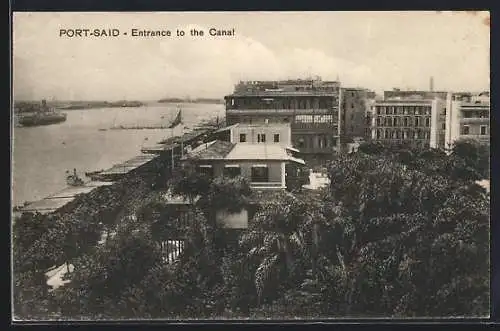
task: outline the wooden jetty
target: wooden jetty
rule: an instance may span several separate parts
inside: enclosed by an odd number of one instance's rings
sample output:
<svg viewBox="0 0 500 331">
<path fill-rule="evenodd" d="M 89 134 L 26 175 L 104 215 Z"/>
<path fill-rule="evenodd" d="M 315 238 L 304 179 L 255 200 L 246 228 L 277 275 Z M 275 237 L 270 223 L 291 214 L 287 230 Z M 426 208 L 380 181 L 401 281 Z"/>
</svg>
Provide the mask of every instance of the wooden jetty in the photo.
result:
<svg viewBox="0 0 500 331">
<path fill-rule="evenodd" d="M 95 181 L 106 181 L 106 182 L 119 180 L 125 175 L 134 170 L 142 166 L 156 158 L 155 155 L 146 154 L 142 154 L 120 164 L 115 165 L 107 170 L 100 172 L 89 174 L 90 178 Z"/>
<path fill-rule="evenodd" d="M 44 214 L 50 213 L 56 211 L 75 199 L 76 196 L 80 194 L 85 194 L 89 193 L 95 189 L 102 186 L 107 185 L 113 184 L 109 182 L 100 182 L 93 181 L 86 183 L 82 186 L 76 187 L 69 187 L 64 189 L 59 192 L 38 201 L 32 202 L 26 205 L 19 208 L 17 212 L 38 212 Z"/>
</svg>

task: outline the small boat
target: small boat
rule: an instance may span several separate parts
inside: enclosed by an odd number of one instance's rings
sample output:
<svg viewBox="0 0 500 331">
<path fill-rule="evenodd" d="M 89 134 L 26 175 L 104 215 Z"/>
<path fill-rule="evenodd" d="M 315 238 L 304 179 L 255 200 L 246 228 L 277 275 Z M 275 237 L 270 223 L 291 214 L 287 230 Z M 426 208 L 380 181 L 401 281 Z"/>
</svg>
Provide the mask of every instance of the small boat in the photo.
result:
<svg viewBox="0 0 500 331">
<path fill-rule="evenodd" d="M 109 129 L 104 128 L 100 128 L 97 130 L 102 131 L 106 131 Z"/>
<path fill-rule="evenodd" d="M 68 175 L 67 175 L 66 179 L 66 181 L 67 185 L 72 186 L 82 186 L 84 185 L 84 181 L 77 175 L 76 170 L 75 168 L 72 175 Z M 67 174 L 70 172 L 68 171 L 66 171 Z"/>
</svg>

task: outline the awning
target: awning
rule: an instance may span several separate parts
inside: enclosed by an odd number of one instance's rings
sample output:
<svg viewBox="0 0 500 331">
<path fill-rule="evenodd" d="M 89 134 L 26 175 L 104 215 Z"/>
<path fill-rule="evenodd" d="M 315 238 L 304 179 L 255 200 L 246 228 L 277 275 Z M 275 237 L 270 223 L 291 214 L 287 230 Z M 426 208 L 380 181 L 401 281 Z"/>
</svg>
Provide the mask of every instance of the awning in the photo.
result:
<svg viewBox="0 0 500 331">
<path fill-rule="evenodd" d="M 224 166 L 226 167 L 224 168 L 240 168 L 240 165 L 234 164 L 229 164 Z"/>
<path fill-rule="evenodd" d="M 260 168 L 264 167 L 266 168 L 269 166 L 265 164 L 255 164 L 251 166 L 254 167 L 262 167 Z"/>
<path fill-rule="evenodd" d="M 293 162 L 299 163 L 305 165 L 305 161 L 301 159 L 292 157 L 289 157 L 289 160 Z"/>
<path fill-rule="evenodd" d="M 295 152 L 299 152 L 301 151 L 293 147 L 289 146 L 288 146 L 284 148 L 288 149 L 286 150 L 290 150 Z"/>
<path fill-rule="evenodd" d="M 212 165 L 200 165 L 197 167 L 204 168 L 212 168 Z"/>
</svg>

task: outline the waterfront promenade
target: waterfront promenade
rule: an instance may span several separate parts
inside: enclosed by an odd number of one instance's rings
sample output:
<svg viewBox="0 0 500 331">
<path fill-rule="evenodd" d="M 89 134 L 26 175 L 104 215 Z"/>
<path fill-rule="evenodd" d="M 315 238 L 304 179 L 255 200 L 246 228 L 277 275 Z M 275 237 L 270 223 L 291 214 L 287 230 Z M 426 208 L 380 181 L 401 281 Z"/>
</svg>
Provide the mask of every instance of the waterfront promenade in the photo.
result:
<svg viewBox="0 0 500 331">
<path fill-rule="evenodd" d="M 145 147 L 141 149 L 142 154 L 134 157 L 126 161 L 115 165 L 108 169 L 88 175 L 92 179 L 81 186 L 68 187 L 58 192 L 40 200 L 29 202 L 22 206 L 16 207 L 16 213 L 31 212 L 36 212 L 46 214 L 54 212 L 59 210 L 75 199 L 79 194 L 88 194 L 99 187 L 112 184 L 130 173 L 137 171 L 151 163 L 163 154 L 173 155 L 177 159 L 181 153 L 180 149 L 207 137 L 215 128 L 211 122 L 203 123 L 193 131 L 183 133 L 182 135 L 162 140 L 150 148 Z M 169 161 L 173 158 L 165 158 Z"/>
</svg>

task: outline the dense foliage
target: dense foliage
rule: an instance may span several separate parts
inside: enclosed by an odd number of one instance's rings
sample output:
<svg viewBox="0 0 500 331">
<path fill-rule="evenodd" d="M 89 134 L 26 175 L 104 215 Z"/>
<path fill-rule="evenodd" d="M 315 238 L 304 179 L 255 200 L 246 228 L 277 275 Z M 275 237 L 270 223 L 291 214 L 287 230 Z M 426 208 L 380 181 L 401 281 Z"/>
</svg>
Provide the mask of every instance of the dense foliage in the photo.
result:
<svg viewBox="0 0 500 331">
<path fill-rule="evenodd" d="M 362 316 L 375 317 L 485 316 L 489 314 L 489 194 L 474 181 L 485 176 L 484 150 L 463 141 L 448 154 L 438 150 L 416 150 L 409 148 L 390 148 L 372 144 L 363 145 L 358 153 L 337 156 L 329 165 L 330 186 L 319 191 L 283 192 L 259 203 L 247 230 L 235 233 L 240 239 L 230 243 L 215 219 L 214 211 L 220 209 L 236 211 L 249 206 L 252 191 L 243 178 L 205 178 L 186 168 L 167 185 L 194 204 L 188 213 L 189 222 L 183 229 L 185 248 L 175 263 L 164 263 L 159 243 L 178 236 L 177 214 L 158 197 L 147 199 L 152 190 L 136 185 L 119 197 L 126 204 L 111 212 L 111 205 L 74 214 L 74 220 L 58 216 L 24 215 L 15 222 L 14 249 L 17 274 L 15 285 L 16 313 L 23 316 L 47 316 L 52 312 L 63 318 L 294 318 Z M 46 268 L 70 260 L 75 267 L 70 283 L 50 293 L 41 276 Z M 108 226 L 114 232 L 103 244 L 90 234 L 103 232 Z M 101 222 L 105 215 L 113 215 L 114 222 Z"/>
</svg>

